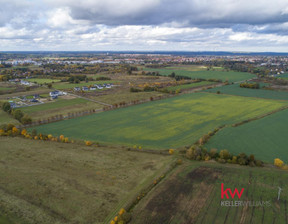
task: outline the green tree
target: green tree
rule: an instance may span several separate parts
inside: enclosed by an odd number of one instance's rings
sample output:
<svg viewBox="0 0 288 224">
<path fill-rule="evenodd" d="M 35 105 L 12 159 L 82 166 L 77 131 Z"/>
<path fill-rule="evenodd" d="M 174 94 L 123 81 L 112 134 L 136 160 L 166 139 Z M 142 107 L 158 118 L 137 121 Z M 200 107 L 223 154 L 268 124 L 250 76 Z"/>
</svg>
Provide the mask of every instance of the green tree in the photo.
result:
<svg viewBox="0 0 288 224">
<path fill-rule="evenodd" d="M 24 114 L 21 110 L 17 109 L 18 110 L 14 110 L 12 113 L 13 117 L 19 121 L 21 121 L 21 120 L 24 115 Z"/>
<path fill-rule="evenodd" d="M 6 112 L 10 113 L 11 111 L 11 106 L 9 102 L 4 102 L 2 106 L 2 109 Z"/>
</svg>

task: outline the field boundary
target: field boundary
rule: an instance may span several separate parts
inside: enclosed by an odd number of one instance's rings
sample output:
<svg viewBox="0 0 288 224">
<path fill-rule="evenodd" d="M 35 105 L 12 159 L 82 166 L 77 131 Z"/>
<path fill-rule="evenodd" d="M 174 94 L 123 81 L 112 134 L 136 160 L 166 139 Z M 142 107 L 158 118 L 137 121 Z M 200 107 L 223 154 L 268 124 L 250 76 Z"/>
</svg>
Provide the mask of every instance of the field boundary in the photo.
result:
<svg viewBox="0 0 288 224">
<path fill-rule="evenodd" d="M 168 165 L 168 167 L 161 173 L 163 174 L 158 175 L 158 177 L 152 182 L 146 186 L 144 187 L 133 195 L 130 200 L 127 200 L 124 204 L 123 208 L 128 212 L 132 212 L 133 208 L 151 191 L 160 183 L 177 167 L 178 167 L 177 161 L 175 161 Z M 118 211 L 114 211 L 116 212 L 112 215 L 112 212 L 109 216 L 108 215 L 104 221 L 104 223 L 108 223 L 116 216 Z"/>
<path fill-rule="evenodd" d="M 265 117 L 273 114 L 287 109 L 288 108 L 288 104 L 287 106 L 282 107 L 276 110 L 269 112 L 265 114 L 263 114 L 259 116 L 246 120 L 236 123 L 230 126 L 235 127 L 242 125 L 256 120 L 261 119 Z"/>
</svg>

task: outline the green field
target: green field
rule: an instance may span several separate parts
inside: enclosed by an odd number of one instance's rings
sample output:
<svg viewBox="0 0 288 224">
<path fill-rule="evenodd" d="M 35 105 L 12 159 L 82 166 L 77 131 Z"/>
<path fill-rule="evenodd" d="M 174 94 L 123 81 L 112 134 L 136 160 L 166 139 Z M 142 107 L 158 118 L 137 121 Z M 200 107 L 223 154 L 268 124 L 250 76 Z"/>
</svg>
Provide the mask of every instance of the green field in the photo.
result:
<svg viewBox="0 0 288 224">
<path fill-rule="evenodd" d="M 1 148 L 0 153 L 0 223 L 7 223 L 6 217 L 14 223 L 38 224 L 83 223 L 90 223 L 101 224 L 108 220 L 124 206 L 130 198 L 134 198 L 142 188 L 152 183 L 154 179 L 162 174 L 163 170 L 167 169 L 173 158 L 169 156 L 164 156 L 145 153 L 134 152 L 119 148 L 89 147 L 82 145 L 67 143 L 69 144 L 31 140 L 19 138 L 0 137 Z M 22 221 L 13 222 L 16 218 Z"/>
<path fill-rule="evenodd" d="M 215 84 L 215 82 L 203 81 L 201 82 L 194 83 L 181 85 L 175 86 L 173 86 L 166 88 L 169 92 L 170 91 L 183 90 L 197 87 L 202 86 Z"/>
<path fill-rule="evenodd" d="M 213 137 L 209 141 L 205 146 L 208 148 L 227 149 L 231 152 L 237 154 L 244 152 L 248 154 L 254 154 L 258 158 L 268 162 L 273 163 L 274 158 L 279 158 L 283 160 L 288 164 L 288 149 L 287 151 L 288 140 L 287 136 L 288 130 L 288 111 L 287 109 L 254 121 L 235 127 L 224 128 L 220 131 Z"/>
<path fill-rule="evenodd" d="M 218 91 L 220 91 L 220 93 L 232 95 L 236 95 L 240 96 L 251 97 L 264 98 L 269 99 L 288 100 L 288 92 L 283 91 L 279 91 L 260 89 L 254 89 L 244 88 L 240 88 L 239 84 L 234 84 L 232 85 L 227 85 L 210 89 L 205 90 L 205 92 L 208 92 L 215 93 Z"/>
<path fill-rule="evenodd" d="M 0 87 L 0 93 L 2 91 L 6 91 L 15 89 L 16 88 L 8 87 Z"/>
<path fill-rule="evenodd" d="M 213 71 L 196 71 L 178 70 L 168 69 L 170 68 L 162 69 L 157 69 L 145 68 L 144 71 L 157 72 L 162 75 L 167 76 L 171 74 L 173 72 L 177 75 L 186 76 L 191 78 L 194 79 L 200 78 L 205 79 L 219 79 L 223 81 L 229 80 L 227 81 L 232 82 L 247 80 L 256 77 L 252 74 L 243 72 L 239 72 L 229 71 L 230 72 L 225 71 L 221 71 L 217 70 Z"/>
<path fill-rule="evenodd" d="M 11 116 L 8 113 L 4 112 L 1 108 L 0 110 L 0 125 L 5 124 L 10 124 L 8 123 L 12 124 L 17 125 L 20 123 L 16 120 Z"/>
<path fill-rule="evenodd" d="M 44 79 L 40 78 L 32 78 L 27 80 L 30 82 L 35 82 L 39 84 L 44 84 L 60 82 L 62 80 L 52 79 L 46 79 L 42 78 Z"/>
<path fill-rule="evenodd" d="M 283 73 L 285 74 L 281 74 L 279 77 L 279 78 L 287 80 L 288 78 L 288 73 Z"/>
<path fill-rule="evenodd" d="M 75 83 L 62 82 L 58 83 L 54 83 L 53 86 L 54 89 L 60 89 L 58 90 L 67 89 L 73 89 L 75 87 L 79 87 L 88 86 L 96 84 L 100 84 L 113 83 L 115 84 L 115 81 L 108 80 L 106 81 L 92 81 L 85 83 L 87 82 L 82 82 L 77 84 Z"/>
<path fill-rule="evenodd" d="M 236 165 L 223 165 L 215 163 L 200 163 L 194 162 L 189 165 L 179 167 L 172 175 L 161 183 L 133 209 L 131 224 L 133 224 L 186 223 L 206 224 L 211 223 L 219 224 L 228 223 L 242 224 L 255 223 L 271 223 L 284 224 L 288 222 L 287 211 L 288 192 L 286 187 L 288 184 L 288 172 L 283 171 L 271 168 L 255 168 L 243 167 Z M 244 192 L 239 200 L 237 194 L 234 199 L 225 199 L 221 199 L 221 183 L 224 183 L 224 189 L 231 188 L 233 192 L 236 187 L 240 190 L 244 187 Z M 266 202 L 266 206 L 235 206 L 233 207 L 221 206 L 221 201 L 251 201 L 251 205 L 256 205 L 263 201 Z M 286 189 L 282 191 L 279 202 L 277 199 L 278 193 L 278 186 Z"/>
<path fill-rule="evenodd" d="M 59 115 L 60 114 L 65 115 L 63 114 L 68 114 L 69 112 L 82 111 L 86 109 L 98 109 L 103 107 L 102 105 L 80 98 L 76 98 L 74 99 L 58 99 L 54 102 L 51 102 L 33 106 L 23 107 L 21 109 L 23 112 L 29 114 L 32 118 L 37 119 L 45 118 L 53 116 L 57 114 Z"/>
<path fill-rule="evenodd" d="M 220 125 L 231 124 L 255 117 L 268 112 L 287 105 L 287 102 L 225 95 L 219 95 L 207 93 L 192 93 L 171 98 L 159 101 L 155 101 L 143 104 L 106 112 L 40 126 L 35 128 L 40 132 L 50 134 L 59 135 L 63 134 L 76 139 L 84 139 L 109 143 L 132 145 L 138 145 L 155 148 L 165 148 L 178 147 L 192 144 L 202 136 Z"/>
</svg>

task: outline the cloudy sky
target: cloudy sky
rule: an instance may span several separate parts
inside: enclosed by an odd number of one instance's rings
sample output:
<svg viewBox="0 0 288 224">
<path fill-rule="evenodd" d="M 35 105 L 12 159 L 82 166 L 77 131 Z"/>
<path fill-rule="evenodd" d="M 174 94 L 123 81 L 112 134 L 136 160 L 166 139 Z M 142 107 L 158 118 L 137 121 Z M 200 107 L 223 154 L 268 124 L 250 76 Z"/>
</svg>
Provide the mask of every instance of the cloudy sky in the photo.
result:
<svg viewBox="0 0 288 224">
<path fill-rule="evenodd" d="M 261 51 L 288 52 L 288 0 L 172 0 L 34 0 L 0 0 L 0 51 L 17 50 L 65 50 L 69 51 L 80 50 L 110 50 L 114 51 L 121 50 L 131 50 L 220 51 Z"/>
</svg>

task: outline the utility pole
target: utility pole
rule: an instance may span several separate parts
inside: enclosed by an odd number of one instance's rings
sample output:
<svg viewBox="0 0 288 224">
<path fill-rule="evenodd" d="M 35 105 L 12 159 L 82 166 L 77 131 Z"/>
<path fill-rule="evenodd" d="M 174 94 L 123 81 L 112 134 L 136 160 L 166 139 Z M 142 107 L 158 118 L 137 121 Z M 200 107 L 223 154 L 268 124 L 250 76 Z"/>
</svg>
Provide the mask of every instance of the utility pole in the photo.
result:
<svg viewBox="0 0 288 224">
<path fill-rule="evenodd" d="M 278 189 L 278 200 L 279 202 L 280 196 L 282 189 L 281 187 L 278 187 L 279 191 Z"/>
</svg>

